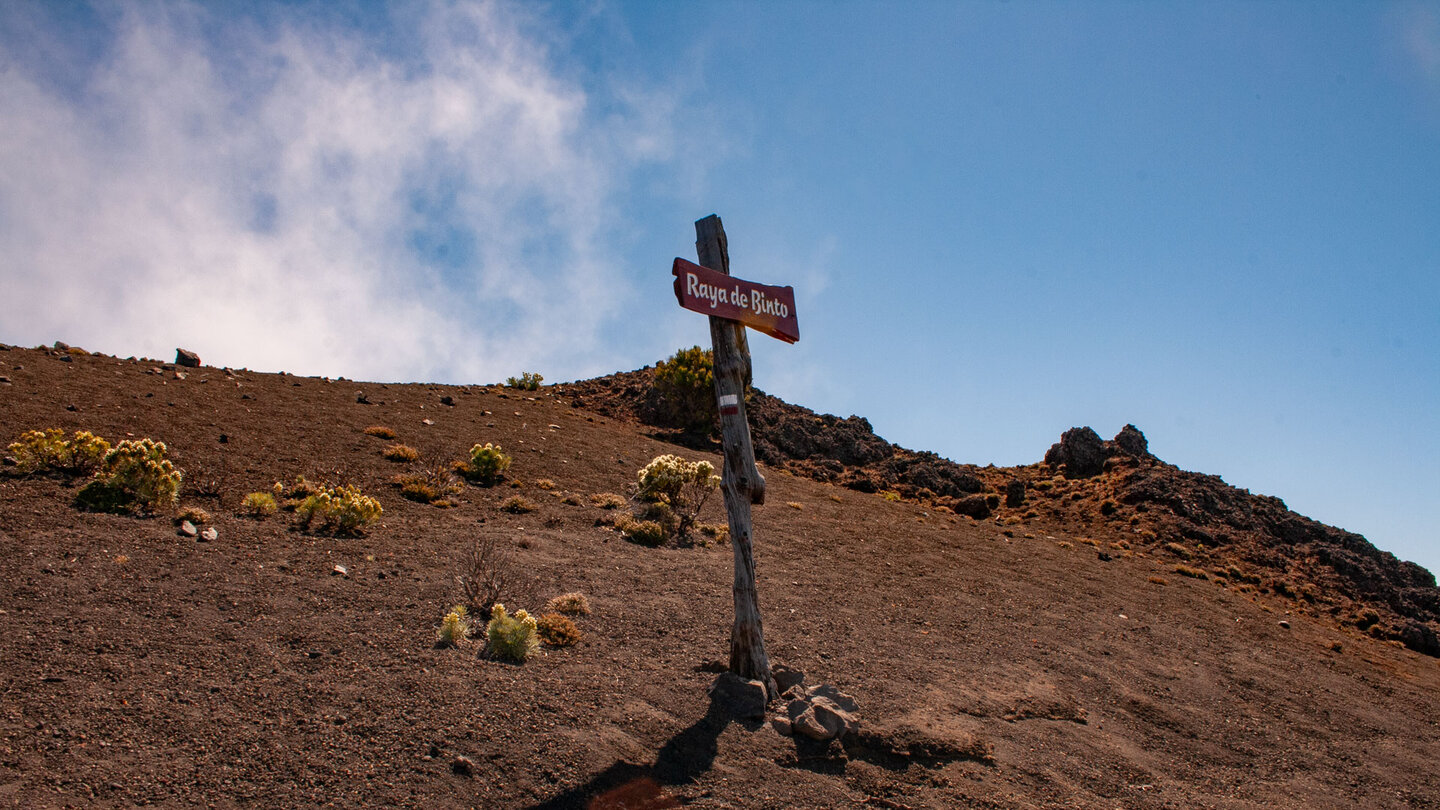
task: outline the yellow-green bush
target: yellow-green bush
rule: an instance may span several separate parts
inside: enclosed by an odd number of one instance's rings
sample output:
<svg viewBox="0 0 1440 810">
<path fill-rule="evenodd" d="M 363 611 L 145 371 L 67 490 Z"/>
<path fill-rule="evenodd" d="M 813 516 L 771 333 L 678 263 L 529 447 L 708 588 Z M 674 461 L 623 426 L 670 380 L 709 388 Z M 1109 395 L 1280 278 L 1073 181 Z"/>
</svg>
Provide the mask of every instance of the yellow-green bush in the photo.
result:
<svg viewBox="0 0 1440 810">
<path fill-rule="evenodd" d="M 437 631 L 437 641 L 444 646 L 455 646 L 461 641 L 468 637 L 470 626 L 468 620 L 468 609 L 463 605 L 454 605 L 442 620 L 441 626 Z"/>
<path fill-rule="evenodd" d="M 364 495 L 352 484 L 337 487 L 328 486 L 308 497 L 294 510 L 302 526 L 311 527 L 316 520 L 320 521 L 322 529 L 341 534 L 355 533 L 384 514 L 380 503 L 372 497 Z"/>
<path fill-rule="evenodd" d="M 503 604 L 496 603 L 491 610 L 491 618 L 487 626 L 487 636 L 491 653 L 500 658 L 522 662 L 537 650 L 539 644 L 537 637 L 537 621 L 524 610 L 518 610 L 513 617 L 508 614 Z"/>
<path fill-rule="evenodd" d="M 243 500 L 241 506 L 242 512 L 253 517 L 261 518 L 274 513 L 278 510 L 278 505 L 274 496 L 270 492 L 257 492 L 248 493 Z"/>
<path fill-rule="evenodd" d="M 87 431 L 77 431 L 71 440 L 65 440 L 63 429 L 48 429 L 43 431 L 35 430 L 24 432 L 18 441 L 10 444 L 7 449 L 14 456 L 19 472 L 31 473 L 49 470 L 75 476 L 89 474 L 99 467 L 111 447 L 109 442 Z"/>
<path fill-rule="evenodd" d="M 536 511 L 537 506 L 520 496 L 516 495 L 504 501 L 499 508 L 503 511 L 514 514 L 524 514 Z"/>
<path fill-rule="evenodd" d="M 637 520 L 631 519 L 619 526 L 624 535 L 633 542 L 642 545 L 656 547 L 663 545 L 668 538 L 668 534 L 664 526 L 657 521 L 649 520 Z"/>
<path fill-rule="evenodd" d="M 122 441 L 106 454 L 94 478 L 76 494 L 76 506 L 93 511 L 118 512 L 151 511 L 176 503 L 183 475 L 166 457 L 168 450 L 164 443 L 143 438 Z"/>
<path fill-rule="evenodd" d="M 597 493 L 591 495 L 589 499 L 592 505 L 601 509 L 615 509 L 626 505 L 627 499 L 620 495 L 613 493 Z"/>
<path fill-rule="evenodd" d="M 490 486 L 498 482 L 511 464 L 513 458 L 503 452 L 500 446 L 488 442 L 483 445 L 477 443 L 470 449 L 470 461 L 458 463 L 455 468 L 466 479 L 484 486 Z"/>
<path fill-rule="evenodd" d="M 695 433 L 709 433 L 717 420 L 713 370 L 713 351 L 697 346 L 681 350 L 667 360 L 657 363 L 652 386 L 661 415 L 667 424 Z"/>
<path fill-rule="evenodd" d="M 527 372 L 522 372 L 519 378 L 513 377 L 507 378 L 506 383 L 507 387 L 514 389 L 534 391 L 538 389 L 543 380 L 543 376 L 539 373 Z"/>
</svg>

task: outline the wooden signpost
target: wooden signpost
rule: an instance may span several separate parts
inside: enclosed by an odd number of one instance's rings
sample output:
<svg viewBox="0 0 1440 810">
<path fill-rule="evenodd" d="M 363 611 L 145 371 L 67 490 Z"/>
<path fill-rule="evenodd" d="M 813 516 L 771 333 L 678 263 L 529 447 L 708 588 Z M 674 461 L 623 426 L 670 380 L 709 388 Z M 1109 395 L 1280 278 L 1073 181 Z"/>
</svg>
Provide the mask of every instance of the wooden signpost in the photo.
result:
<svg viewBox="0 0 1440 810">
<path fill-rule="evenodd" d="M 734 554 L 734 610 L 729 669 L 740 677 L 763 682 L 770 697 L 779 696 L 765 650 L 756 583 L 751 506 L 765 502 L 765 481 L 757 469 L 745 408 L 745 390 L 751 378 L 750 357 L 744 329 L 748 325 L 792 344 L 800 338 L 791 287 L 770 287 L 729 277 L 728 245 L 720 217 L 712 215 L 696 222 L 698 265 L 676 258 L 673 268 L 676 295 L 683 307 L 709 315 L 712 340 L 715 389 L 720 412 L 724 466 L 721 485 L 727 509 L 731 541 Z"/>
</svg>

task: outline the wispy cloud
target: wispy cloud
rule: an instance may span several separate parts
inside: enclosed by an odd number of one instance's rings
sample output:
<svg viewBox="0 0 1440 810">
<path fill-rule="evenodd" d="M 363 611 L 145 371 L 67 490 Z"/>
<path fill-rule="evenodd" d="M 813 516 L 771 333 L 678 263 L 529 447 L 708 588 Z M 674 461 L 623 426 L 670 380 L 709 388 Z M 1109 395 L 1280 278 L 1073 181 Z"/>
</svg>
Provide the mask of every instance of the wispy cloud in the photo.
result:
<svg viewBox="0 0 1440 810">
<path fill-rule="evenodd" d="M 593 368 L 592 336 L 619 315 L 629 285 L 610 246 L 611 203 L 631 171 L 675 155 L 665 111 L 676 103 L 660 91 L 618 90 L 600 103 L 556 64 L 534 21 L 516 7 L 489 3 L 441 3 L 403 7 L 389 18 L 385 44 L 372 32 L 305 21 L 216 21 L 216 7 L 149 4 L 123 5 L 105 20 L 109 46 L 84 75 L 58 78 L 0 40 L 0 104 L 0 331 L 14 340 L 39 335 L 119 352 L 162 356 L 179 344 L 197 350 L 207 362 L 386 379 L 495 379 L 523 368 Z M 40 20 L 38 29 L 53 37 L 59 21 Z"/>
</svg>

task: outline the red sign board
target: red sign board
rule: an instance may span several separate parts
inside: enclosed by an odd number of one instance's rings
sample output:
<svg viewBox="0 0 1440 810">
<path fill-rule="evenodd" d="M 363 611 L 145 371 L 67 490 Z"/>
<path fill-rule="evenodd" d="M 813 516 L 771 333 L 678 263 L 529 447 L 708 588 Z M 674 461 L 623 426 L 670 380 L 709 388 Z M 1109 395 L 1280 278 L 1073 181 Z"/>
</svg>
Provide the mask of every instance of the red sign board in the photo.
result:
<svg viewBox="0 0 1440 810">
<path fill-rule="evenodd" d="M 732 277 L 677 257 L 671 271 L 676 277 L 674 289 L 681 306 L 700 313 L 737 321 L 778 339 L 791 343 L 798 341 L 799 335 L 793 288 L 789 286 L 768 286 Z"/>
</svg>

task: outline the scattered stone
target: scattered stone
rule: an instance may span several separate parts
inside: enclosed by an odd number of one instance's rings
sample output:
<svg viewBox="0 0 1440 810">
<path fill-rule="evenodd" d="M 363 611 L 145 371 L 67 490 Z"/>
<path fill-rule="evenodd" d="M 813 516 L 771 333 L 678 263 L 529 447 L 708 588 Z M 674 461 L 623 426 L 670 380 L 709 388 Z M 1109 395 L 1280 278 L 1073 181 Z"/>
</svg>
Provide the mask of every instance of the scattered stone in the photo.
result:
<svg viewBox="0 0 1440 810">
<path fill-rule="evenodd" d="M 452 396 L 447 395 L 440 398 L 441 405 L 454 406 L 454 401 Z"/>
<path fill-rule="evenodd" d="M 198 530 L 195 525 L 188 520 L 181 522 L 179 529 L 179 533 L 184 536 L 193 538 L 198 535 Z"/>
<path fill-rule="evenodd" d="M 422 420 L 422 424 L 428 426 L 432 426 L 435 424 L 433 420 L 427 418 Z"/>
<path fill-rule="evenodd" d="M 1291 626 L 1289 620 L 1280 620 L 1278 623 L 1281 628 L 1289 629 Z"/>
<path fill-rule="evenodd" d="M 776 683 L 778 690 L 783 694 L 787 692 L 793 687 L 803 685 L 805 675 L 803 671 L 797 670 L 784 665 L 776 665 L 772 667 L 771 674 Z"/>
<path fill-rule="evenodd" d="M 774 724 L 778 732 L 783 726 L 788 728 L 791 734 L 799 734 L 818 741 L 840 738 L 853 733 L 859 729 L 860 723 L 853 698 L 841 692 L 833 686 L 824 684 L 807 689 L 798 684 L 786 691 L 785 696 L 788 700 L 785 710 L 785 723 Z"/>
<path fill-rule="evenodd" d="M 228 434 L 221 433 L 219 437 L 218 442 L 222 444 L 228 443 Z"/>
<path fill-rule="evenodd" d="M 79 408 L 73 404 L 68 404 L 65 409 L 70 412 L 78 412 Z"/>
<path fill-rule="evenodd" d="M 11 384 L 11 380 L 8 376 L 0 375 L 0 384 Z"/>
<path fill-rule="evenodd" d="M 59 361 L 67 363 L 73 362 L 73 357 L 68 354 L 63 354 L 58 357 Z"/>
<path fill-rule="evenodd" d="M 174 378 L 178 380 L 185 380 L 188 375 L 184 372 L 178 371 L 178 370 L 173 373 Z"/>
<path fill-rule="evenodd" d="M 1105 551 L 1098 551 L 1097 556 L 1098 560 L 1104 562 L 1108 562 L 1113 560 L 1113 556 Z"/>
<path fill-rule="evenodd" d="M 1431 656 L 1440 656 L 1440 639 L 1430 627 L 1423 623 L 1411 621 L 1399 633 L 1400 640 L 1409 649 Z"/>
<path fill-rule="evenodd" d="M 60 352 L 66 352 L 70 349 L 69 345 L 61 341 L 54 341 L 53 348 L 54 350 Z"/>
<path fill-rule="evenodd" d="M 182 348 L 177 348 L 176 355 L 175 364 L 181 366 L 195 368 L 201 366 L 201 361 L 197 354 Z"/>
<path fill-rule="evenodd" d="M 719 676 L 710 688 L 709 693 L 712 700 L 724 708 L 733 716 L 743 719 L 764 719 L 767 697 L 765 684 L 760 681 L 746 679 L 732 672 L 727 671 Z"/>
<path fill-rule="evenodd" d="M 777 732 L 783 736 L 792 736 L 794 732 L 792 724 L 788 716 L 777 716 L 772 719 L 772 726 Z"/>
<path fill-rule="evenodd" d="M 475 762 L 469 758 L 463 755 L 457 755 L 451 762 L 451 770 L 454 774 L 465 777 L 472 777 L 477 767 Z"/>
<path fill-rule="evenodd" d="M 1065 477 L 1070 478 L 1086 478 L 1099 474 L 1103 469 L 1107 455 L 1104 441 L 1089 427 L 1075 427 L 1062 433 L 1061 440 L 1049 449 L 1044 458 L 1044 462 L 1053 468 L 1065 467 Z"/>
<path fill-rule="evenodd" d="M 336 575 L 348 578 L 349 572 L 345 566 L 337 564 L 332 568 L 332 576 L 336 576 Z"/>
<path fill-rule="evenodd" d="M 371 404 L 368 397 L 364 391 L 356 391 L 356 400 L 357 404 Z"/>
<path fill-rule="evenodd" d="M 218 538 L 218 530 L 213 527 L 208 527 L 201 531 L 199 537 L 202 542 L 215 542 Z"/>
</svg>

